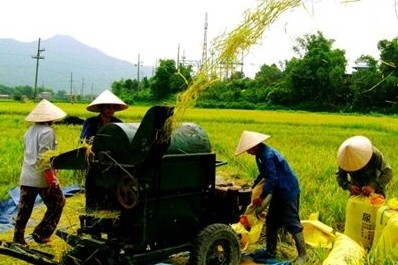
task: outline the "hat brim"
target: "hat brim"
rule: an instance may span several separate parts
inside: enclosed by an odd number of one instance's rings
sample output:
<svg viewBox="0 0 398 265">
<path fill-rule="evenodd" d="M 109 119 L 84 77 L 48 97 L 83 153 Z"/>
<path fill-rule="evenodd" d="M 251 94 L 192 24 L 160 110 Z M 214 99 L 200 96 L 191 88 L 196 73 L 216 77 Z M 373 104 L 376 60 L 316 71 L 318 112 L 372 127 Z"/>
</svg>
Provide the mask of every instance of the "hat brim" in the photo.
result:
<svg viewBox="0 0 398 265">
<path fill-rule="evenodd" d="M 25 120 L 29 122 L 44 122 L 57 121 L 62 119 L 66 117 L 67 114 L 61 109 L 49 101 L 45 99 L 44 99 L 39 102 L 31 112 L 26 116 Z"/>
<path fill-rule="evenodd" d="M 237 156 L 247 151 L 262 142 L 271 137 L 270 135 L 249 131 L 244 131 L 241 136 L 237 147 L 235 151 L 234 155 Z"/>
<path fill-rule="evenodd" d="M 102 106 L 107 105 L 116 105 L 119 106 L 115 109 L 114 110 L 116 111 L 120 111 L 124 110 L 128 108 L 128 105 L 123 104 L 107 103 L 102 103 L 100 104 L 90 105 L 86 107 L 87 110 L 91 112 L 101 112 L 101 110 Z"/>
<path fill-rule="evenodd" d="M 367 137 L 361 136 L 354 136 L 344 141 L 340 146 L 337 152 L 337 162 L 339 167 L 348 172 L 360 170 L 362 168 L 369 162 L 373 154 L 373 147 L 371 141 Z"/>
<path fill-rule="evenodd" d="M 119 107 L 114 111 L 119 111 L 124 110 L 128 108 L 128 105 L 110 91 L 109 90 L 105 90 L 90 103 L 86 108 L 88 111 L 93 112 L 101 112 L 101 106 L 106 105 L 116 105 Z"/>
</svg>

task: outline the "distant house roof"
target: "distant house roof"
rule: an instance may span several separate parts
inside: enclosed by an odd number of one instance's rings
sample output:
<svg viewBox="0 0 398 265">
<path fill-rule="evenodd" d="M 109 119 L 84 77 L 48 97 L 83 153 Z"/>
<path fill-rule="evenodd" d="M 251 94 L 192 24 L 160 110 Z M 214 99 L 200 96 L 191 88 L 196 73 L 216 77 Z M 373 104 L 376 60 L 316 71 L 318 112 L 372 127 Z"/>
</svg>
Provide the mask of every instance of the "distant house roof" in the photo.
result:
<svg viewBox="0 0 398 265">
<path fill-rule="evenodd" d="M 353 68 L 353 69 L 358 70 L 368 70 L 370 68 L 368 64 L 365 62 L 359 62 L 361 63 L 357 63 Z"/>
</svg>

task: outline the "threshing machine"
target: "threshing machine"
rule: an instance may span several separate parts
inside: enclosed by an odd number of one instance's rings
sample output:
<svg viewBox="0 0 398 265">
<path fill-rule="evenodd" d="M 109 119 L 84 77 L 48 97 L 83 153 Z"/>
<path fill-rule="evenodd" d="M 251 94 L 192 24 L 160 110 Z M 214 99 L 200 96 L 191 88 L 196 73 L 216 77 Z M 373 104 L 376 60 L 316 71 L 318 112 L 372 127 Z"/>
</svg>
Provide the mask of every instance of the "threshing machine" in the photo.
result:
<svg viewBox="0 0 398 265">
<path fill-rule="evenodd" d="M 183 252 L 189 252 L 189 263 L 205 265 L 220 264 L 238 264 L 240 259 L 240 246 L 238 237 L 228 224 L 238 222 L 240 216 L 250 202 L 250 193 L 236 186 L 220 187 L 216 182 L 216 168 L 224 163 L 217 160 L 208 137 L 201 127 L 194 123 L 183 123 L 178 126 L 172 126 L 173 107 L 165 106 L 153 106 L 148 110 L 140 123 L 115 123 L 104 126 L 95 137 L 91 147 L 92 154 L 87 158 L 85 147 L 66 152 L 53 158 L 53 167 L 60 169 L 86 169 L 85 189 L 86 203 L 86 212 L 79 217 L 80 226 L 74 234 L 59 229 L 55 233 L 70 245 L 70 250 L 63 254 L 62 261 L 51 264 L 152 264 L 164 260 L 171 255 Z M 112 213 L 106 216 L 103 212 Z M 35 261 L 31 263 L 41 264 Z"/>
</svg>

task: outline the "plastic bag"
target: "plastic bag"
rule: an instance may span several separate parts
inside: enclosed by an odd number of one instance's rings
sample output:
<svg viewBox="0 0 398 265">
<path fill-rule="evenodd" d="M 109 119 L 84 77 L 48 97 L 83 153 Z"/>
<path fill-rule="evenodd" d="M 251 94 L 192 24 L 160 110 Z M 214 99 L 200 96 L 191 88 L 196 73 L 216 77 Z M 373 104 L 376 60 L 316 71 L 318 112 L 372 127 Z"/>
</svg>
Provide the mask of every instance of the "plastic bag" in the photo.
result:
<svg viewBox="0 0 398 265">
<path fill-rule="evenodd" d="M 363 259 L 366 253 L 363 247 L 362 247 L 356 242 L 349 237 L 341 233 L 336 233 L 336 237 L 334 243 L 332 251 L 329 254 L 327 258 L 323 261 L 322 265 L 360 265 L 365 264 Z"/>
<path fill-rule="evenodd" d="M 237 233 L 240 239 L 240 242 L 242 251 L 246 250 L 248 246 L 248 245 L 256 243 L 259 239 L 264 225 L 264 221 L 262 218 L 258 218 L 255 213 L 256 212 L 252 212 L 250 213 L 246 213 L 242 215 L 239 222 L 234 224 L 231 224 L 232 229 Z"/>
<path fill-rule="evenodd" d="M 303 226 L 303 233 L 306 244 L 307 244 L 313 247 L 332 248 L 334 240 L 335 240 L 335 236 L 334 232 L 332 228 L 323 223 L 318 220 L 319 213 L 314 213 L 310 215 L 309 220 L 302 220 L 301 222 Z"/>
</svg>

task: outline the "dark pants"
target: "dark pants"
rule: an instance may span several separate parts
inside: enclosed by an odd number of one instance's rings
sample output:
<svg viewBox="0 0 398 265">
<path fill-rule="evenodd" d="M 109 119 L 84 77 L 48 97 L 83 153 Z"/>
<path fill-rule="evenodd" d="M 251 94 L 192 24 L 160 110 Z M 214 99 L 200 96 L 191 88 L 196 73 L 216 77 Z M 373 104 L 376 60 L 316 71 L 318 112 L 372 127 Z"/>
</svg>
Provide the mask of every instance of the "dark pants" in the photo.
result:
<svg viewBox="0 0 398 265">
<path fill-rule="evenodd" d="M 300 221 L 299 214 L 299 196 L 298 196 L 289 201 L 283 201 L 276 198 L 272 198 L 269 207 L 266 218 L 266 238 L 267 250 L 272 255 L 276 254 L 277 237 L 279 228 L 284 227 L 287 231 L 293 235 L 302 232 L 303 228 Z"/>
<path fill-rule="evenodd" d="M 20 186 L 20 193 L 19 210 L 16 218 L 14 234 L 14 242 L 24 242 L 25 228 L 31 216 L 37 195 L 41 197 L 47 209 L 40 223 L 35 228 L 33 233 L 39 238 L 44 241 L 49 239 L 54 232 L 59 222 L 65 203 L 65 198 L 61 189 L 59 186 L 50 190 L 49 188 L 40 188 L 24 186 Z"/>
</svg>

